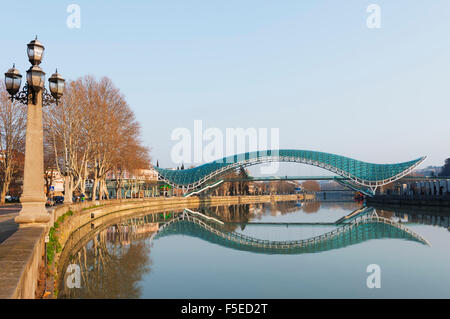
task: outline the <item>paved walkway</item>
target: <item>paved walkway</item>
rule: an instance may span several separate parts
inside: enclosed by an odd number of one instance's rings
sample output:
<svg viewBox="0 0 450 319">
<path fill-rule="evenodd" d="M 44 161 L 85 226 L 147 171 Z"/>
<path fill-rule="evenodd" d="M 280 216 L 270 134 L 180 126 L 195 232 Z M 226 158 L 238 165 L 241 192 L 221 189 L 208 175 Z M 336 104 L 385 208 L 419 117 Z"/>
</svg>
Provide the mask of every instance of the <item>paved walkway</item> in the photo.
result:
<svg viewBox="0 0 450 319">
<path fill-rule="evenodd" d="M 4 242 L 8 238 L 17 231 L 19 225 L 14 222 L 14 219 L 18 214 L 20 210 L 20 204 L 14 204 L 8 205 L 0 206 L 0 244 Z"/>
<path fill-rule="evenodd" d="M 0 217 L 11 214 L 17 214 L 19 211 L 21 207 L 21 205 L 19 204 L 5 204 L 0 206 Z"/>
</svg>

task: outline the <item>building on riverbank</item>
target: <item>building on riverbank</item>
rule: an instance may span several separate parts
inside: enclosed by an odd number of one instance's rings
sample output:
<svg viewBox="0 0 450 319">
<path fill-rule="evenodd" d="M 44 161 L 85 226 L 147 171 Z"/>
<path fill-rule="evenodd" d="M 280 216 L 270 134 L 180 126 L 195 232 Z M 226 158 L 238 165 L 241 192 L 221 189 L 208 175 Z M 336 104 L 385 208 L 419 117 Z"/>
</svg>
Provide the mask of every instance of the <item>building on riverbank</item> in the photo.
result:
<svg viewBox="0 0 450 319">
<path fill-rule="evenodd" d="M 122 172 L 121 176 L 116 176 L 115 172 L 108 173 L 106 179 L 106 185 L 108 192 L 110 198 L 135 198 L 154 197 L 159 195 L 160 193 L 158 181 L 158 173 L 153 169 L 139 169 L 132 172 L 126 171 Z M 117 196 L 117 192 L 121 193 Z"/>
<path fill-rule="evenodd" d="M 416 178 L 413 177 L 409 178 L 405 178 L 379 188 L 376 193 L 376 195 L 393 195 L 414 196 L 418 195 L 433 196 L 443 196 L 450 195 L 450 178 L 431 177 L 425 178 L 426 177 L 419 178 L 421 177 Z"/>
<path fill-rule="evenodd" d="M 378 203 L 396 205 L 434 206 L 450 206 L 450 178 L 438 177 L 408 177 L 382 187 L 378 190 L 373 198 L 367 197 L 367 201 L 370 203 Z"/>
</svg>

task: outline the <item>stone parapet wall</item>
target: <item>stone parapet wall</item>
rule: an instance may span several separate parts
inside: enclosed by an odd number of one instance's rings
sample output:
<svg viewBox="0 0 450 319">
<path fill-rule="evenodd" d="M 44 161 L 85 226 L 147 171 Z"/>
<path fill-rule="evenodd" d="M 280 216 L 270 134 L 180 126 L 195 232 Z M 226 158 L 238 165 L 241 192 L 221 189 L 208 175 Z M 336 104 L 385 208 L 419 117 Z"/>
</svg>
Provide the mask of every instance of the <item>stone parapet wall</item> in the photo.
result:
<svg viewBox="0 0 450 319">
<path fill-rule="evenodd" d="M 35 298 L 35 293 L 39 275 L 39 268 L 42 264 L 45 245 L 45 241 L 46 227 L 25 227 L 18 230 L 4 242 L 0 246 L 0 299 L 12 298 L 19 299 L 25 299 Z"/>
</svg>

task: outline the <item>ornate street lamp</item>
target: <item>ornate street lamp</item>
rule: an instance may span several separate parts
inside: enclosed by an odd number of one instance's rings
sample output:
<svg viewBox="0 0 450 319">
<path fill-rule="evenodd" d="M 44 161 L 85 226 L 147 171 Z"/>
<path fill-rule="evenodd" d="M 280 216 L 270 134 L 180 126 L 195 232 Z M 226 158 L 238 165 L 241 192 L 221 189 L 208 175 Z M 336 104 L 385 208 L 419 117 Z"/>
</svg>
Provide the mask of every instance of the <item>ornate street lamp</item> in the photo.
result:
<svg viewBox="0 0 450 319">
<path fill-rule="evenodd" d="M 58 104 L 59 101 L 63 94 L 65 84 L 65 80 L 56 72 L 48 79 L 51 96 L 45 88 L 45 72 L 38 66 L 42 61 L 43 55 L 45 48 L 36 38 L 27 45 L 27 52 L 29 60 L 32 65 L 27 72 L 27 81 L 23 89 L 19 92 L 22 76 L 19 71 L 15 68 L 15 65 L 5 73 L 5 82 L 6 88 L 11 97 L 12 100 L 17 100 L 26 105 L 28 104 L 28 100 L 31 94 L 32 104 L 37 104 L 37 95 L 42 92 L 42 101 L 43 105 L 48 105 L 54 103 Z"/>
<path fill-rule="evenodd" d="M 35 225 L 45 224 L 50 220 L 50 216 L 45 208 L 46 199 L 44 194 L 43 149 L 42 105 L 58 104 L 58 100 L 62 97 L 64 89 L 65 81 L 57 72 L 49 78 L 50 95 L 45 87 L 45 72 L 41 69 L 39 65 L 42 61 L 45 47 L 36 39 L 30 42 L 27 46 L 28 59 L 32 65 L 27 72 L 26 83 L 21 91 L 20 90 L 22 76 L 19 71 L 14 66 L 5 73 L 5 85 L 12 101 L 16 100 L 21 103 L 27 105 L 27 118 L 23 191 L 20 199 L 22 208 L 19 215 L 15 220 L 18 224 Z"/>
</svg>

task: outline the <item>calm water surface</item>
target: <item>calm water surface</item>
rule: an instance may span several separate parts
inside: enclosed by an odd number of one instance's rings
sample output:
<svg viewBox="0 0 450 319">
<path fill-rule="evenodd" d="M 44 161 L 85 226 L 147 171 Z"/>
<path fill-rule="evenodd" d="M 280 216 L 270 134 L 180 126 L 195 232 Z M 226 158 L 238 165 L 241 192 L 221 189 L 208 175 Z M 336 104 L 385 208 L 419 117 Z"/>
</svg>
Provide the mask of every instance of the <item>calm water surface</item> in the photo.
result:
<svg viewBox="0 0 450 319">
<path fill-rule="evenodd" d="M 369 208 L 354 216 L 359 219 L 378 216 L 386 218 L 390 223 L 369 223 L 352 228 L 346 226 L 358 219 L 347 218 L 340 224 L 335 223 L 362 206 L 352 202 L 312 202 L 308 203 L 285 202 L 275 204 L 241 205 L 201 208 L 199 212 L 216 220 L 178 211 L 168 211 L 155 214 L 144 214 L 94 230 L 73 247 L 63 267 L 73 264 L 79 265 L 81 270 L 81 288 L 67 288 L 67 274 L 59 283 L 59 297 L 64 298 L 392 298 L 450 298 L 450 250 L 449 213 L 414 209 L 400 210 Z M 306 240 L 344 227 L 344 232 L 336 237 L 326 236 L 321 242 L 307 248 L 255 248 L 249 242 L 251 238 L 265 240 L 265 244 Z M 381 289 L 369 289 L 365 283 L 369 274 L 366 270 L 371 263 L 381 267 Z M 243 244 L 215 235 L 214 231 L 236 238 L 241 234 L 245 235 Z M 173 221 L 174 217 L 189 216 L 190 220 L 184 219 Z"/>
</svg>

